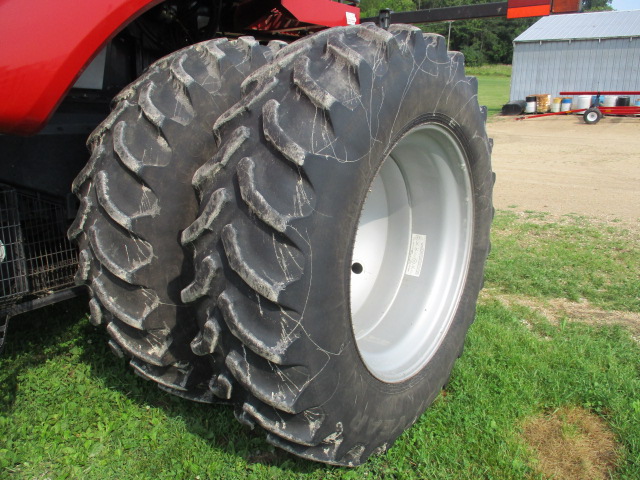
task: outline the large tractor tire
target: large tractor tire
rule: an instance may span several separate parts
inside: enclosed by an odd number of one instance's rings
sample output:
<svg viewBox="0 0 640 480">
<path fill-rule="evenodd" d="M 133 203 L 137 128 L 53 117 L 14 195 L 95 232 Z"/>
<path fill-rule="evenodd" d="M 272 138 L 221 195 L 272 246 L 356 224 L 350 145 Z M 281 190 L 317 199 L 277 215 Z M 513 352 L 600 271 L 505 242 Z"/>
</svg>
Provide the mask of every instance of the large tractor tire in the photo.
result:
<svg viewBox="0 0 640 480">
<path fill-rule="evenodd" d="M 93 324 L 104 324 L 112 338 L 110 345 L 117 354 L 128 357 L 135 371 L 173 393 L 203 402 L 230 397 L 224 367 L 217 366 L 208 345 L 201 343 L 189 346 L 197 330 L 194 309 L 181 303 L 180 292 L 193 275 L 192 264 L 179 241 L 180 232 L 196 218 L 198 203 L 190 182 L 194 172 L 218 152 L 211 127 L 219 116 L 240 98 L 240 84 L 249 73 L 266 63 L 280 47 L 280 41 L 263 47 L 250 36 L 233 41 L 218 39 L 188 47 L 158 61 L 145 74 L 116 97 L 113 111 L 89 138 L 90 161 L 74 181 L 73 190 L 80 199 L 79 213 L 69 232 L 70 238 L 78 240 L 80 250 L 80 266 L 76 281 L 89 285 L 92 297 L 89 303 Z"/>
<path fill-rule="evenodd" d="M 219 337 L 215 359 L 224 351 L 224 361 L 232 375 L 238 420 L 265 428 L 270 442 L 301 457 L 337 465 L 358 465 L 371 455 L 384 452 L 403 431 L 413 424 L 446 384 L 473 319 L 488 251 L 494 177 L 490 165 L 491 143 L 485 132 L 486 113 L 477 104 L 477 79 L 465 76 L 462 54 L 448 53 L 442 36 L 424 34 L 417 28 L 399 25 L 386 30 L 369 25 L 331 29 L 300 40 L 279 51 L 274 60 L 244 80 L 245 97 L 215 122 L 214 131 L 221 141 L 220 152 L 195 173 L 193 182 L 201 200 L 198 218 L 182 234 L 182 243 L 194 249 L 195 280 L 183 292 L 183 301 L 192 301 L 199 314 L 199 339 L 226 326 L 232 334 Z"/>
</svg>

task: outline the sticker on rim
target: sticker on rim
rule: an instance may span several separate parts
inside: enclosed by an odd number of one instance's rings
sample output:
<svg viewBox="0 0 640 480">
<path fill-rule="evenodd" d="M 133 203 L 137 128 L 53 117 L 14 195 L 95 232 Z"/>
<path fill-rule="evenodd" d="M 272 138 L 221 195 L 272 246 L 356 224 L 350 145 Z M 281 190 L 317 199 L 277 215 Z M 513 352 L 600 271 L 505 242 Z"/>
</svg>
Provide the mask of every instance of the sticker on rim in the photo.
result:
<svg viewBox="0 0 640 480">
<path fill-rule="evenodd" d="M 426 246 L 426 235 L 416 234 L 412 234 L 411 244 L 406 266 L 405 274 L 410 276 L 419 277 L 421 272 L 423 263 Z"/>
</svg>

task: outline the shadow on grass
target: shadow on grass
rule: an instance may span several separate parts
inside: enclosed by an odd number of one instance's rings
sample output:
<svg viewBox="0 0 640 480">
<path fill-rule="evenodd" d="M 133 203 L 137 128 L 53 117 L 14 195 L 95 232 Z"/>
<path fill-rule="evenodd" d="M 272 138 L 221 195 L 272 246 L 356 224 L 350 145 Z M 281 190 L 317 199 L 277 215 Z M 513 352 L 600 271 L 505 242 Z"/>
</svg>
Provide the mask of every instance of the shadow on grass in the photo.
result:
<svg viewBox="0 0 640 480">
<path fill-rule="evenodd" d="M 109 335 L 101 328 L 96 328 L 84 321 L 78 333 L 78 337 L 88 339 L 79 360 L 90 366 L 92 375 L 100 379 L 108 389 L 119 392 L 142 409 L 148 407 L 159 408 L 168 417 L 180 420 L 189 432 L 203 439 L 207 445 L 226 454 L 243 458 L 247 463 L 278 467 L 298 474 L 322 471 L 340 467 L 330 467 L 301 459 L 269 445 L 265 439 L 265 432 L 259 427 L 253 430 L 240 424 L 234 417 L 233 407 L 227 404 L 202 404 L 179 398 L 158 389 L 155 383 L 137 376 L 129 365 L 127 359 L 118 359 L 108 346 Z"/>
<path fill-rule="evenodd" d="M 210 447 L 231 455 L 239 455 L 247 462 L 279 467 L 298 473 L 307 473 L 326 468 L 314 463 L 300 459 L 278 449 L 273 450 L 266 442 L 264 432 L 259 428 L 253 430 L 239 424 L 234 417 L 232 406 L 223 404 L 202 404 L 178 398 L 158 389 L 154 383 L 136 376 L 128 364 L 128 360 L 121 360 L 113 355 L 107 345 L 107 335 L 103 334 L 101 339 L 86 346 L 82 360 L 91 366 L 93 374 L 102 379 L 107 387 L 120 392 L 142 408 L 149 406 L 161 409 L 169 417 L 181 420 L 189 432 L 202 438 Z M 93 328 L 87 324 L 88 330 Z"/>
<path fill-rule="evenodd" d="M 259 427 L 253 430 L 238 423 L 234 417 L 232 406 L 220 404 L 201 404 L 178 398 L 158 389 L 154 383 L 136 376 L 126 360 L 117 358 L 111 351 L 107 344 L 109 337 L 104 328 L 96 328 L 88 322 L 87 300 L 85 296 L 21 315 L 11 319 L 5 350 L 0 360 L 0 414 L 10 416 L 17 394 L 21 372 L 35 368 L 55 357 L 74 356 L 72 350 L 82 346 L 79 361 L 89 366 L 93 376 L 100 379 L 108 389 L 121 393 L 141 408 L 149 406 L 162 410 L 168 417 L 181 420 L 189 432 L 200 437 L 211 447 L 227 454 L 241 457 L 248 463 L 282 468 L 295 473 L 309 473 L 339 467 L 329 467 L 304 460 L 272 447 L 265 441 L 265 433 Z"/>
<path fill-rule="evenodd" d="M 87 316 L 87 300 L 84 295 L 78 298 L 19 315 L 10 319 L 4 351 L 0 358 L 0 412 L 5 413 L 10 410 L 15 400 L 18 383 L 17 379 L 21 372 L 29 368 L 36 367 L 54 356 L 65 355 L 76 337 L 77 330 Z"/>
<path fill-rule="evenodd" d="M 168 417 L 182 421 L 189 432 L 202 438 L 210 447 L 229 455 L 243 458 L 247 463 L 278 467 L 299 474 L 330 469 L 339 467 L 329 467 L 304 460 L 272 447 L 265 441 L 265 433 L 259 427 L 253 430 L 238 423 L 234 416 L 232 406 L 220 404 L 211 405 L 196 403 L 173 396 L 158 389 L 154 383 L 136 376 L 126 360 L 117 358 L 111 351 L 107 344 L 109 337 L 104 328 L 96 328 L 88 322 L 87 297 L 82 297 L 21 315 L 12 319 L 8 334 L 6 348 L 0 360 L 0 414 L 10 416 L 18 391 L 21 373 L 39 366 L 53 358 L 68 356 L 71 360 L 78 346 L 83 347 L 79 357 L 71 361 L 79 361 L 89 366 L 94 377 L 100 379 L 107 389 L 121 393 L 140 408 L 153 407 L 161 409 Z"/>
<path fill-rule="evenodd" d="M 65 346 L 60 345 L 73 338 L 71 333 L 74 325 L 79 323 L 88 316 L 87 297 L 83 295 L 77 298 L 19 315 L 10 319 L 6 340 L 5 349 L 0 361 L 12 361 L 25 353 L 31 353 L 32 364 L 38 364 L 49 355 L 54 355 L 64 350 Z"/>
</svg>

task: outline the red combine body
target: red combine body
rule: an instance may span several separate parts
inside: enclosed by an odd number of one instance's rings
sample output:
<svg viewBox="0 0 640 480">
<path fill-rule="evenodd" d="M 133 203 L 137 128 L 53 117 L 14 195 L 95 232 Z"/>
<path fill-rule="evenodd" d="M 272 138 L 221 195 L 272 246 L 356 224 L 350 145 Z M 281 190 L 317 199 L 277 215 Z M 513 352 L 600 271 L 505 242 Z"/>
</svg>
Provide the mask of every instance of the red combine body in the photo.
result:
<svg viewBox="0 0 640 480">
<path fill-rule="evenodd" d="M 159 0 L 120 0 L 112 2 L 75 2 L 70 0 L 52 2 L 45 0 L 39 0 L 30 4 L 31 11 L 26 16 L 24 2 L 11 0 L 0 3 L 0 41 L 3 46 L 0 52 L 0 88 L 3 93 L 3 100 L 0 104 L 0 131 L 5 133 L 32 134 L 41 129 L 49 117 L 93 57 L 97 55 L 101 48 L 134 18 L 161 1 Z"/>
<path fill-rule="evenodd" d="M 386 11 L 361 23 L 357 1 L 303 0 L 137 0 L 31 1 L 0 1 L 0 149 L 4 163 L 0 175 L 0 350 L 9 317 L 86 292 L 92 324 L 105 326 L 112 350 L 140 374 L 174 395 L 204 403 L 233 403 L 239 422 L 264 428 L 271 443 L 298 456 L 335 465 L 355 466 L 386 450 L 403 431 L 411 426 L 445 386 L 473 318 L 489 244 L 494 176 L 490 160 L 492 143 L 485 133 L 486 110 L 477 104 L 477 79 L 465 75 L 463 55 L 449 51 L 443 38 L 408 24 L 479 17 L 543 15 L 576 9 L 578 0 L 525 0 L 397 13 Z"/>
<path fill-rule="evenodd" d="M 113 2 L 63 0 L 54 2 L 39 0 L 31 4 L 29 15 L 25 15 L 23 1 L 10 0 L 0 4 L 0 41 L 3 47 L 0 53 L 0 88 L 4 97 L 0 105 L 0 132 L 27 135 L 39 131 L 90 62 L 108 42 L 132 21 L 163 0 L 117 0 Z M 274 33 L 302 31 L 306 33 L 323 28 L 359 23 L 359 8 L 327 0 L 306 1 L 296 0 L 283 0 L 282 2 L 242 1 L 235 14 L 241 31 L 267 31 Z"/>
</svg>

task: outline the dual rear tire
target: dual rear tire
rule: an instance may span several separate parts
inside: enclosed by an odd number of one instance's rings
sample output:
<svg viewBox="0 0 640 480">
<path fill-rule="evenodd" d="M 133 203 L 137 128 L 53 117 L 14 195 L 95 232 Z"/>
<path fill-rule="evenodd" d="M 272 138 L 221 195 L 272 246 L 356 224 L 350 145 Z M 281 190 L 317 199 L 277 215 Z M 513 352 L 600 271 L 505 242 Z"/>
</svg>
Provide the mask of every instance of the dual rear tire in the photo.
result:
<svg viewBox="0 0 640 480">
<path fill-rule="evenodd" d="M 192 162 L 190 185 L 175 185 L 176 193 L 166 192 L 168 204 L 176 194 L 195 200 L 179 216 L 181 222 L 166 239 L 181 256 L 179 273 L 164 288 L 181 285 L 176 305 L 194 316 L 166 319 L 171 337 L 191 347 L 183 359 L 186 369 L 203 364 L 199 380 L 174 390 L 196 399 L 224 398 L 233 401 L 239 421 L 265 428 L 271 443 L 302 457 L 338 465 L 356 465 L 385 449 L 424 412 L 446 383 L 473 318 L 489 244 L 489 229 L 493 213 L 491 195 L 494 178 L 490 164 L 491 144 L 485 133 L 485 113 L 477 106 L 477 80 L 465 76 L 462 55 L 447 52 L 442 36 L 424 34 L 415 27 L 393 26 L 387 31 L 369 25 L 330 29 L 281 48 L 268 62 L 249 73 L 235 104 L 210 120 L 216 144 Z M 92 251 L 85 277 L 95 291 L 101 254 Z M 99 250 L 104 243 L 90 241 L 87 226 L 80 228 L 81 247 Z M 155 221 L 173 223 L 177 213 L 159 211 Z M 108 216 L 109 212 L 93 206 L 95 216 Z M 93 205 L 91 194 L 84 194 L 85 203 Z M 174 174 L 165 168 L 166 182 Z"/>
</svg>

